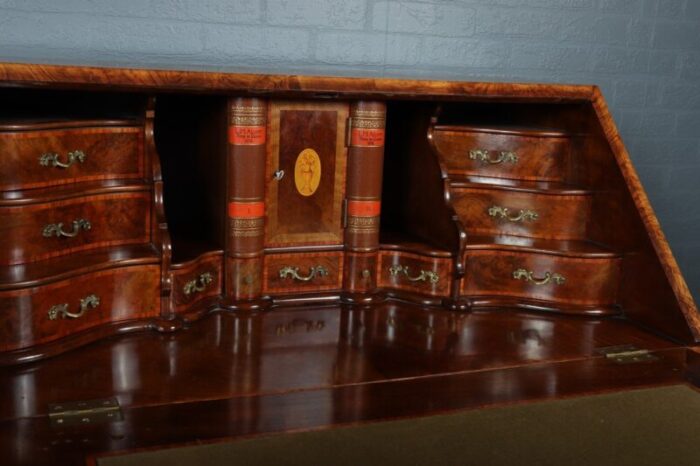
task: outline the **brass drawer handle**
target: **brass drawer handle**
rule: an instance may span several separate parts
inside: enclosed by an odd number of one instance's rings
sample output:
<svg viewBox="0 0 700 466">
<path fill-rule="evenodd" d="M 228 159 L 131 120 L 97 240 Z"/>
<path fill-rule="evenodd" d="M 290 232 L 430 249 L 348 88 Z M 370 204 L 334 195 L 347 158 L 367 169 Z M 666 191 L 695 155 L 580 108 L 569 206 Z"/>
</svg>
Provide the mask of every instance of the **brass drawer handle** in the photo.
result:
<svg viewBox="0 0 700 466">
<path fill-rule="evenodd" d="M 63 223 L 49 224 L 44 227 L 43 232 L 43 237 L 51 237 L 55 235 L 57 237 L 74 237 L 78 235 L 81 230 L 89 230 L 92 228 L 91 224 L 88 220 L 84 219 L 77 219 L 72 222 L 72 231 L 63 231 Z"/>
<path fill-rule="evenodd" d="M 491 206 L 488 210 L 488 215 L 495 218 L 504 219 L 511 222 L 518 223 L 516 222 L 534 221 L 538 219 L 538 213 L 532 210 L 526 209 L 521 209 L 517 215 L 510 215 L 510 212 L 508 208 L 499 206 Z"/>
<path fill-rule="evenodd" d="M 213 281 L 213 275 L 209 272 L 202 273 L 194 279 L 185 283 L 183 287 L 183 291 L 186 296 L 190 296 L 192 294 L 204 291 Z"/>
<path fill-rule="evenodd" d="M 476 149 L 469 152 L 469 158 L 472 160 L 477 160 L 483 162 L 483 163 L 494 164 L 508 163 L 515 164 L 519 161 L 518 157 L 516 153 L 511 151 L 502 151 L 498 152 L 498 156 L 492 159 L 490 151 L 481 149 Z"/>
<path fill-rule="evenodd" d="M 303 276 L 299 275 L 299 267 L 288 266 L 282 267 L 279 271 L 279 277 L 283 279 L 291 276 L 295 280 L 306 282 L 311 280 L 317 276 L 321 277 L 329 275 L 328 271 L 324 266 L 318 265 L 314 267 L 313 266 L 309 269 L 309 273 L 307 276 Z"/>
<path fill-rule="evenodd" d="M 75 313 L 69 312 L 67 303 L 55 305 L 50 308 L 48 312 L 48 316 L 49 320 L 55 320 L 60 317 L 64 319 L 68 318 L 73 319 L 81 318 L 89 309 L 93 309 L 100 305 L 100 298 L 93 294 L 91 294 L 80 300 L 79 312 Z"/>
<path fill-rule="evenodd" d="M 557 273 L 545 272 L 544 278 L 534 278 L 534 272 L 523 269 L 517 269 L 512 274 L 513 278 L 517 280 L 523 280 L 539 286 L 544 285 L 551 283 L 558 285 L 563 285 L 567 279 L 565 277 Z"/>
<path fill-rule="evenodd" d="M 53 153 L 45 153 L 40 156 L 39 160 L 40 166 L 47 166 L 61 168 L 65 169 L 71 166 L 76 163 L 84 163 L 87 157 L 83 151 L 77 150 L 72 152 L 68 152 L 67 157 L 66 163 L 62 163 L 59 159 L 59 154 Z"/>
<path fill-rule="evenodd" d="M 409 281 L 413 282 L 424 281 L 428 281 L 433 284 L 439 283 L 439 276 L 436 272 L 425 270 L 420 271 L 419 275 L 411 277 L 409 271 L 409 266 L 396 265 L 392 265 L 389 269 L 391 276 L 397 276 L 402 273 Z"/>
</svg>

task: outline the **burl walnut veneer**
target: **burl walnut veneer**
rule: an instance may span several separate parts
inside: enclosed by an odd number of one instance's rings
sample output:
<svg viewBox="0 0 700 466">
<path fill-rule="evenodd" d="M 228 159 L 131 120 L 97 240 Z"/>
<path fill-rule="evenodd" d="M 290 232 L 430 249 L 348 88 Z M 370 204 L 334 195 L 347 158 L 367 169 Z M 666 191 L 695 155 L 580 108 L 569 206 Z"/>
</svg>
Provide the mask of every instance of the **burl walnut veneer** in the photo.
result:
<svg viewBox="0 0 700 466">
<path fill-rule="evenodd" d="M 274 311 L 286 305 L 339 303 L 370 307 L 391 299 L 465 312 L 504 308 L 590 316 L 615 316 L 687 345 L 700 339 L 698 313 L 598 89 L 592 86 L 530 85 L 281 76 L 4 64 L 0 66 L 0 158 L 0 363 L 27 363 L 112 334 L 147 329 L 173 331 L 212 312 Z"/>
</svg>

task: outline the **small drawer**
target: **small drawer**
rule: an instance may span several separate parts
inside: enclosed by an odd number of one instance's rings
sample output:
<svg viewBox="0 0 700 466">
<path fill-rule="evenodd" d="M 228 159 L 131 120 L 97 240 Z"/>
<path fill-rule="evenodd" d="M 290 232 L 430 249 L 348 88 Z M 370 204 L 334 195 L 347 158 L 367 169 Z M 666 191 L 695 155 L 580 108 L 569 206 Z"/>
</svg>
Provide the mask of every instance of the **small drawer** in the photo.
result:
<svg viewBox="0 0 700 466">
<path fill-rule="evenodd" d="M 102 247 L 146 243 L 150 241 L 150 215 L 151 193 L 145 190 L 95 195 L 26 205 L 19 207 L 0 207 L 0 265 L 9 265 L 29 262 Z"/>
<path fill-rule="evenodd" d="M 610 306 L 615 304 L 620 272 L 620 259 L 615 257 L 568 257 L 557 255 L 537 253 L 485 250 L 469 251 L 466 262 L 466 273 L 461 292 L 467 297 L 486 296 L 518 298 L 581 306 Z"/>
<path fill-rule="evenodd" d="M 264 261 L 263 278 L 264 285 L 263 292 L 272 294 L 340 290 L 342 285 L 343 261 L 343 252 L 315 252 L 313 253 L 300 253 L 274 254 L 266 256 Z"/>
<path fill-rule="evenodd" d="M 378 269 L 379 287 L 383 288 L 400 290 L 428 295 L 445 297 L 449 296 L 452 279 L 452 259 L 427 256 L 400 251 L 381 251 L 379 255 Z"/>
<path fill-rule="evenodd" d="M 512 235 L 530 237 L 557 239 L 585 239 L 588 219 L 591 211 L 591 199 L 589 195 L 569 195 L 512 191 L 507 189 L 453 188 L 453 205 L 465 226 L 468 235 Z"/>
<path fill-rule="evenodd" d="M 201 256 L 192 261 L 174 266 L 172 272 L 172 311 L 177 312 L 187 311 L 205 298 L 219 296 L 222 289 L 222 264 L 223 260 L 221 252 L 212 252 Z"/>
<path fill-rule="evenodd" d="M 571 138 L 565 133 L 524 130 L 514 130 L 452 126 L 437 126 L 433 133 L 433 144 L 450 174 L 473 176 L 483 176 L 513 179 L 548 181 L 564 181 L 567 162 L 571 148 Z"/>
<path fill-rule="evenodd" d="M 50 129 L 25 131 L 0 131 L 0 152 L 3 156 L 3 169 L 0 173 L 0 191 L 56 186 L 78 182 L 113 179 L 144 179 L 144 143 L 143 128 L 138 126 L 102 127 Z"/>
<path fill-rule="evenodd" d="M 0 292 L 0 351 L 7 351 L 45 343 L 103 324 L 140 318 L 157 317 L 160 311 L 160 270 L 158 265 L 145 265 L 112 269 L 84 275 L 33 288 Z"/>
</svg>

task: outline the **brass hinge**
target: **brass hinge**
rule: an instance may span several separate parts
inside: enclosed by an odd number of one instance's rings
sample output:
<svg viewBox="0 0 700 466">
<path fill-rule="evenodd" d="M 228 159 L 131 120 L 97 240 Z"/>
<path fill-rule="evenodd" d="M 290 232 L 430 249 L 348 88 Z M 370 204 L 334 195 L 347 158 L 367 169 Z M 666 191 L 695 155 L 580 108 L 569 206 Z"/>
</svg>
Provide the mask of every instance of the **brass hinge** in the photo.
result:
<svg viewBox="0 0 700 466">
<path fill-rule="evenodd" d="M 633 345 L 630 344 L 626 345 L 622 345 L 600 348 L 596 352 L 615 362 L 621 364 L 626 364 L 635 363 L 658 360 L 659 358 L 646 349 L 640 349 Z"/>
<path fill-rule="evenodd" d="M 80 401 L 53 404 L 49 404 L 49 418 L 52 426 L 82 425 L 120 421 L 124 419 L 117 399 L 114 398 Z"/>
</svg>

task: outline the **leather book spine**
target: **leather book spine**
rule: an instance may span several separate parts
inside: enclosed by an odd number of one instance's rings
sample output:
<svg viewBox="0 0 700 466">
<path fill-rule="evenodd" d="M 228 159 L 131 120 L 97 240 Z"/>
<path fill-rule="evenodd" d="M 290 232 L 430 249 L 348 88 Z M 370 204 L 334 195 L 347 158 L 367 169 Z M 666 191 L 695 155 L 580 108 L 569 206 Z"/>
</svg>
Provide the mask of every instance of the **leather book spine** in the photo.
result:
<svg viewBox="0 0 700 466">
<path fill-rule="evenodd" d="M 225 283 L 226 304 L 237 308 L 239 302 L 250 302 L 260 299 L 262 292 L 262 265 L 264 253 L 265 203 L 265 166 L 267 129 L 266 124 L 267 104 L 265 100 L 254 98 L 234 98 L 228 102 L 227 210 L 226 278 Z"/>
<path fill-rule="evenodd" d="M 385 133 L 386 107 L 383 102 L 367 101 L 357 101 L 351 105 L 348 127 L 348 150 L 346 202 L 344 289 L 346 301 L 364 301 L 371 300 L 371 295 L 375 293 L 377 286 L 376 267 L 379 248 L 379 237 L 382 179 Z"/>
</svg>

